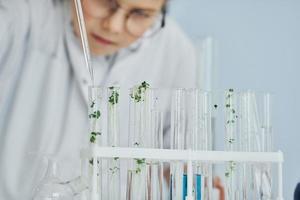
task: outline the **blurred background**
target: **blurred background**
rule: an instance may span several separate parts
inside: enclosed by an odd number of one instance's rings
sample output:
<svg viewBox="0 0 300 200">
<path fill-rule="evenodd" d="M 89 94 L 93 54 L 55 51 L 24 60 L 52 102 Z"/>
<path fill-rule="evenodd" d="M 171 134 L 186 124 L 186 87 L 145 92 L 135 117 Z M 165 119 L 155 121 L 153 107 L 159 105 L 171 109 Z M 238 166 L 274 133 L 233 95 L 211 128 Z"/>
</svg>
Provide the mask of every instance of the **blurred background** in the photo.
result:
<svg viewBox="0 0 300 200">
<path fill-rule="evenodd" d="M 192 37 L 198 36 L 203 37 L 211 36 L 213 39 L 214 54 L 212 76 L 212 89 L 226 89 L 230 88 L 247 89 L 251 89 L 261 91 L 269 91 L 274 94 L 273 115 L 275 149 L 283 151 L 285 156 L 284 171 L 284 199 L 293 199 L 293 193 L 297 182 L 300 181 L 300 135 L 299 131 L 300 101 L 300 81 L 299 77 L 300 73 L 300 25 L 300 0 L 294 0 L 185 0 L 171 0 L 170 7 L 170 15 L 177 19 L 183 29 Z M 222 145 L 224 137 L 220 136 L 216 142 L 216 146 Z"/>
</svg>

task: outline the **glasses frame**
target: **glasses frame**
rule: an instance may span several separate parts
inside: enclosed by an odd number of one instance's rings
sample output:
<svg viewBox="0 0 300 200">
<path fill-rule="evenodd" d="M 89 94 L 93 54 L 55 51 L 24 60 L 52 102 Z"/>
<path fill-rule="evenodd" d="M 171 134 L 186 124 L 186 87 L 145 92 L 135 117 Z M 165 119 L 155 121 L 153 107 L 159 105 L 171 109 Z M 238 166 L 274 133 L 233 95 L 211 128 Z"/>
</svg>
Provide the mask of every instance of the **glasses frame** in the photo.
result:
<svg viewBox="0 0 300 200">
<path fill-rule="evenodd" d="M 167 3 L 165 3 L 161 9 L 160 14 L 156 17 L 160 18 L 160 24 L 156 29 L 154 28 L 154 31 L 153 31 L 148 34 L 141 35 L 141 37 L 147 38 L 151 37 L 157 33 L 163 28 L 165 27 L 166 21 L 167 7 Z M 111 5 L 111 12 L 115 12 L 120 8 L 117 5 Z M 153 25 L 147 28 L 149 29 L 153 28 L 157 22 L 154 21 L 154 24 L 151 24 Z M 134 36 L 138 36 L 128 31 L 128 27 L 127 29 L 128 33 L 129 33 Z M 106 16 L 109 17 L 112 13 Z M 126 22 L 127 24 L 127 21 Z"/>
</svg>

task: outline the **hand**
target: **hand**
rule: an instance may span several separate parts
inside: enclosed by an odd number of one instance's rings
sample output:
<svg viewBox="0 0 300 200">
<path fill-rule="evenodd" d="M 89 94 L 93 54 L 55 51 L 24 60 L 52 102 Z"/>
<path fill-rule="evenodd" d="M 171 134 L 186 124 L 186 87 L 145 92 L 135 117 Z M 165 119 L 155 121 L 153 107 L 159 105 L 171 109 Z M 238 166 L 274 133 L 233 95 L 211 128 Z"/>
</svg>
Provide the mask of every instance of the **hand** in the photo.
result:
<svg viewBox="0 0 300 200">
<path fill-rule="evenodd" d="M 220 178 L 221 177 L 216 176 L 215 178 L 214 176 L 213 183 L 213 187 L 217 189 L 218 191 L 219 189 L 219 200 L 225 200 L 225 196 L 224 187 Z"/>
<path fill-rule="evenodd" d="M 222 189 L 224 189 L 224 187 L 221 181 L 220 177 L 216 176 L 215 178 L 214 176 L 213 183 L 213 187 L 219 190 Z"/>
</svg>

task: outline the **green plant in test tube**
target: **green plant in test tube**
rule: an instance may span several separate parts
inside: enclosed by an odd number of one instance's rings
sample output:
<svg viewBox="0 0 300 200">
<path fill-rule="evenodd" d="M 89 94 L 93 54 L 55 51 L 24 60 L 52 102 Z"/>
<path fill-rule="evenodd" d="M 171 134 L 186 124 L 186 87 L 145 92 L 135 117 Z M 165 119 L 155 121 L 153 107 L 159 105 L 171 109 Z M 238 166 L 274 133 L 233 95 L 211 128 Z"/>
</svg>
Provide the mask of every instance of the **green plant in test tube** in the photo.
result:
<svg viewBox="0 0 300 200">
<path fill-rule="evenodd" d="M 132 88 L 130 94 L 130 129 L 129 146 L 136 148 L 141 148 L 141 147 L 145 148 L 145 142 L 147 136 L 149 132 L 149 99 L 147 98 L 148 90 L 150 86 L 145 80 L 141 84 Z M 131 162 L 131 166 L 128 172 L 128 189 L 127 200 L 134 200 L 145 199 L 147 195 L 146 176 L 147 163 L 145 158 L 136 158 Z"/>
<path fill-rule="evenodd" d="M 89 100 L 88 107 L 88 117 L 90 124 L 89 139 L 89 143 L 91 147 L 92 148 L 97 145 L 97 146 L 101 146 L 103 141 L 102 140 L 102 117 L 101 106 L 103 102 L 103 89 L 102 87 L 94 86 L 90 86 L 88 91 L 89 97 L 88 95 Z M 100 159 L 96 158 L 91 158 L 89 161 L 89 168 L 88 172 L 89 180 L 92 180 L 91 187 L 89 188 L 90 194 L 91 195 L 95 198 L 100 198 L 102 189 L 102 174 L 101 167 L 102 163 Z M 96 197 L 93 195 L 97 195 Z"/>
<path fill-rule="evenodd" d="M 118 87 L 112 86 L 108 88 L 108 123 L 108 146 L 113 147 L 118 147 L 120 144 L 119 138 L 120 136 L 119 115 L 119 100 L 120 88 Z M 112 200 L 116 199 L 120 199 L 120 161 L 118 157 L 114 157 L 114 158 L 108 160 L 108 181 L 107 179 L 108 187 L 108 199 Z"/>
<path fill-rule="evenodd" d="M 91 87 L 93 86 L 89 87 L 89 107 L 88 112 L 89 110 L 88 117 L 90 120 L 90 138 L 89 140 L 91 144 L 96 144 L 98 141 L 99 145 L 101 141 L 99 141 L 102 134 L 101 127 L 101 107 L 102 95 L 102 88 L 98 87 Z"/>
<path fill-rule="evenodd" d="M 236 92 L 232 89 L 228 89 L 225 93 L 225 103 L 224 107 L 225 115 L 225 132 L 226 130 L 225 139 L 225 146 L 227 151 L 237 151 L 237 130 L 238 132 L 237 125 L 238 116 L 237 113 L 237 96 Z M 226 199 L 229 200 L 235 200 L 237 197 L 237 184 L 236 167 L 237 163 L 233 161 L 229 161 L 227 164 L 225 171 L 226 185 Z"/>
<path fill-rule="evenodd" d="M 131 99 L 133 99 L 136 104 L 140 104 L 145 102 L 146 98 L 146 93 L 150 86 L 146 81 L 143 81 L 140 85 L 133 88 L 132 92 L 130 95 Z M 145 158 L 137 158 L 135 159 L 134 159 L 136 163 L 136 170 L 134 170 L 136 174 L 137 174 L 141 173 L 141 169 L 145 166 Z M 133 145 L 135 147 L 140 147 L 141 143 L 142 136 L 140 135 L 138 137 L 134 137 L 134 142 Z M 144 121 L 145 116 L 140 116 L 144 114 L 144 115 L 147 113 L 135 113 L 139 116 L 138 117 L 144 118 L 143 119 L 139 121 L 142 125 L 145 125 Z M 137 131 L 137 134 L 144 134 L 142 132 L 146 131 L 145 128 L 147 127 L 143 126 L 142 126 L 140 130 Z M 140 110 L 142 112 L 146 110 Z M 140 106 L 137 107 L 141 108 Z M 139 139 L 137 140 L 135 140 L 135 139 Z"/>
</svg>

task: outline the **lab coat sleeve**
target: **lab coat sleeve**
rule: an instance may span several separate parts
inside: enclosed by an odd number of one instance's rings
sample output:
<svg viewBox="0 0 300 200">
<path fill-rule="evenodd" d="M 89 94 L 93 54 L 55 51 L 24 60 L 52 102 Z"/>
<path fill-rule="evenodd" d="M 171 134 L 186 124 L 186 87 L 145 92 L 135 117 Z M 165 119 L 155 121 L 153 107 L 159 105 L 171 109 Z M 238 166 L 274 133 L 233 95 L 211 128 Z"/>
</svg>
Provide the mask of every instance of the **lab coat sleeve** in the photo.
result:
<svg viewBox="0 0 300 200">
<path fill-rule="evenodd" d="M 5 0 L 1 0 L 0 3 L 0 58 L 2 58 L 5 51 L 6 50 L 8 41 L 10 36 L 9 36 L 12 31 L 12 17 L 10 16 L 6 6 L 5 5 L 3 1 Z"/>
<path fill-rule="evenodd" d="M 4 118 L 1 113 L 6 113 L 8 106 L 5 105 L 10 102 L 9 98 L 14 90 L 15 86 L 18 81 L 18 75 L 21 71 L 22 65 L 24 58 L 24 54 L 26 51 L 25 45 L 27 40 L 26 36 L 27 36 L 29 24 L 29 13 L 28 4 L 26 0 L 0 0 L 0 92 L 1 90 L 0 99 L 0 118 Z M 0 119 L 0 128 L 2 122 L 4 121 Z"/>
<path fill-rule="evenodd" d="M 23 46 L 20 46 L 23 42 L 26 35 L 26 31 L 28 30 L 29 22 L 29 13 L 28 4 L 26 0 L 0 0 L 0 69 L 4 67 L 5 61 L 14 49 L 15 48 L 20 48 Z"/>
</svg>

